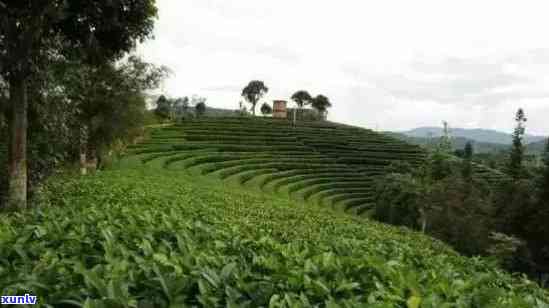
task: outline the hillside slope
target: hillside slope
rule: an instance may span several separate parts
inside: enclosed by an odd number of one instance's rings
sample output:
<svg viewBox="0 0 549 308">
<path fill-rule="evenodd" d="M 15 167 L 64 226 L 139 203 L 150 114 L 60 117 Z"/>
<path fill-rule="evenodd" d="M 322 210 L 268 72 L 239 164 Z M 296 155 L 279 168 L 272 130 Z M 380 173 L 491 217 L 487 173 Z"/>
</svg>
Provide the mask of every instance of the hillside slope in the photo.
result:
<svg viewBox="0 0 549 308">
<path fill-rule="evenodd" d="M 29 212 L 0 215 L 0 289 L 3 294 L 35 294 L 42 305 L 48 304 L 54 307 L 188 307 L 314 307 L 544 307 L 549 300 L 546 292 L 527 280 L 512 277 L 483 260 L 461 257 L 442 243 L 412 231 L 380 224 L 355 216 L 336 213 L 328 209 L 246 189 L 215 179 L 163 168 L 169 157 L 158 158 L 144 165 L 141 160 L 149 154 L 125 158 L 115 169 L 80 178 L 69 177 L 52 180 L 43 189 L 41 207 Z"/>
<path fill-rule="evenodd" d="M 375 187 L 376 177 L 386 174 L 386 167 L 395 161 L 405 161 L 414 166 L 421 164 L 426 155 L 422 148 L 366 129 L 329 122 L 300 122 L 294 127 L 284 120 L 241 118 L 222 118 L 214 119 L 206 118 L 198 120 L 187 121 L 182 124 L 153 130 L 149 140 L 132 147 L 131 154 L 143 154 L 142 161 L 146 164 L 162 158 L 167 158 L 163 164 L 166 169 L 183 170 L 199 175 L 206 175 L 241 184 L 248 187 L 276 193 L 283 192 L 297 199 L 331 206 L 358 214 L 367 214 L 372 207 L 373 191 Z M 489 181 L 499 181 L 503 175 L 480 166 L 476 166 L 475 172 Z"/>
</svg>

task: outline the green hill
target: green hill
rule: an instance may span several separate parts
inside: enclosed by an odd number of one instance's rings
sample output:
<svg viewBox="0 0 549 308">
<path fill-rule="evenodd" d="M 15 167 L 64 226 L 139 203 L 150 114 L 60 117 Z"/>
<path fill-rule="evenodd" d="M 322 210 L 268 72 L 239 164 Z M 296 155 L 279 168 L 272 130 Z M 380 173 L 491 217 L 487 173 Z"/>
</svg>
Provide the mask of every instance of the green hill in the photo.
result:
<svg viewBox="0 0 549 308">
<path fill-rule="evenodd" d="M 466 138 L 462 137 L 451 137 L 452 150 L 463 150 L 467 142 L 471 142 L 473 144 L 475 153 L 500 153 L 504 152 L 509 151 L 510 145 L 503 144 L 497 143 L 481 142 Z M 389 132 L 383 132 L 390 136 L 413 144 L 420 145 L 426 148 L 434 148 L 438 143 L 440 137 L 423 137 L 409 136 L 403 133 Z"/>
<path fill-rule="evenodd" d="M 305 123 L 293 128 L 283 121 L 240 119 L 204 119 L 177 126 L 155 128 L 150 132 L 151 138 L 136 147 L 111 169 L 86 177 L 65 176 L 52 179 L 42 188 L 40 207 L 24 213 L 0 214 L 0 290 L 9 295 L 30 293 L 38 296 L 39 303 L 53 307 L 404 307 L 547 307 L 549 295 L 531 281 L 509 275 L 484 259 L 462 257 L 440 242 L 416 232 L 374 222 L 366 218 L 337 212 L 302 200 L 338 203 L 354 208 L 365 208 L 371 200 L 370 186 L 385 165 L 396 159 L 404 159 L 417 164 L 423 155 L 419 148 L 363 129 L 331 123 Z M 292 192 L 295 201 L 275 191 Z"/>
<path fill-rule="evenodd" d="M 512 134 L 490 129 L 480 129 L 450 128 L 450 134 L 454 137 L 461 137 L 481 143 L 495 144 L 512 145 Z M 443 127 L 419 127 L 408 131 L 402 132 L 401 133 L 410 137 L 431 138 L 435 138 L 443 135 Z M 542 141 L 546 137 L 527 134 L 524 137 L 524 142 L 529 143 Z"/>
<path fill-rule="evenodd" d="M 174 170 L 184 170 L 200 175 L 209 175 L 250 187 L 272 192 L 284 191 L 297 199 L 330 205 L 359 214 L 366 213 L 372 207 L 372 191 L 377 177 L 386 173 L 386 167 L 394 161 L 406 161 L 415 167 L 425 159 L 425 151 L 419 147 L 366 129 L 329 122 L 300 122 L 294 127 L 284 120 L 244 118 L 205 118 L 201 120 L 187 121 L 182 124 L 153 131 L 150 140 L 131 148 L 134 154 L 149 154 L 142 157 L 144 163 L 167 157 L 163 167 Z M 503 175 L 478 165 L 474 172 L 490 181 L 498 181 Z"/>
<path fill-rule="evenodd" d="M 540 153 L 544 153 L 546 146 L 547 141 L 545 140 L 527 144 L 526 147 L 526 151 L 529 153 L 535 153 L 539 154 Z"/>
<path fill-rule="evenodd" d="M 475 140 L 463 137 L 452 137 L 451 142 L 453 150 L 463 150 L 467 142 L 471 142 L 473 144 L 475 153 L 482 154 L 498 154 L 507 153 L 511 150 L 511 145 L 507 144 L 484 142 L 475 141 Z M 439 137 L 424 137 L 410 136 L 403 133 L 393 132 L 383 132 L 384 134 L 413 144 L 419 145 L 427 149 L 434 148 L 438 142 Z M 526 153 L 532 155 L 537 155 L 543 152 L 546 140 L 534 142 L 525 144 Z"/>
</svg>

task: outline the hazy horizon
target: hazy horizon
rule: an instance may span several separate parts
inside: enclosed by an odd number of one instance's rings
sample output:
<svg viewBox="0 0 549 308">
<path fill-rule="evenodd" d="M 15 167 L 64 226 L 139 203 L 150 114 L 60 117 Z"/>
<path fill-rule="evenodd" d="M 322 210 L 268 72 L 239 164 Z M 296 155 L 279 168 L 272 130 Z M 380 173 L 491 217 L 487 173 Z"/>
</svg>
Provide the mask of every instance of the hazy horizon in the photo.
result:
<svg viewBox="0 0 549 308">
<path fill-rule="evenodd" d="M 527 133 L 534 135 L 549 135 L 549 67 L 549 41 L 545 39 L 549 21 L 545 16 L 548 5 L 542 1 L 526 5 L 518 1 L 511 3 L 496 1 L 419 1 L 409 2 L 391 1 L 364 3 L 347 0 L 331 2 L 281 0 L 273 2 L 214 0 L 158 0 L 159 18 L 156 25 L 155 38 L 138 48 L 138 53 L 149 61 L 170 67 L 175 74 L 164 83 L 163 93 L 173 97 L 197 94 L 207 97 L 210 107 L 237 109 L 241 89 L 252 79 L 262 79 L 271 90 L 264 100 L 288 99 L 295 90 L 305 89 L 314 94 L 322 93 L 330 98 L 334 106 L 329 112 L 329 120 L 382 130 L 401 131 L 423 126 L 439 126 L 444 119 L 454 127 L 492 129 L 510 133 L 514 125 L 514 114 L 519 107 L 523 107 L 528 118 Z"/>
</svg>

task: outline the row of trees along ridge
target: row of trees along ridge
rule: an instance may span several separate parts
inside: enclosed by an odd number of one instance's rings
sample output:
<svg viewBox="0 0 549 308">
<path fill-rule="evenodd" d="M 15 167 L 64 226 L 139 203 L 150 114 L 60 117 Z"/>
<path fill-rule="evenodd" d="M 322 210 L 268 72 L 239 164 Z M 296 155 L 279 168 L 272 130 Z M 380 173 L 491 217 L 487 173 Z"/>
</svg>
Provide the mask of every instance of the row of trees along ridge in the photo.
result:
<svg viewBox="0 0 549 308">
<path fill-rule="evenodd" d="M 328 108 L 332 106 L 330 100 L 325 96 L 320 94 L 315 97 L 311 96 L 307 90 L 299 90 L 292 95 L 291 98 L 296 104 L 300 111 L 304 108 L 302 107 L 309 105 L 315 109 L 321 114 L 326 113 Z M 263 81 L 257 80 L 251 80 L 243 89 L 241 95 L 251 106 L 252 114 L 255 115 L 255 109 L 258 102 L 269 90 Z M 266 103 L 262 107 L 262 112 L 264 115 L 273 112 L 268 112 L 269 110 L 264 107 Z"/>
</svg>

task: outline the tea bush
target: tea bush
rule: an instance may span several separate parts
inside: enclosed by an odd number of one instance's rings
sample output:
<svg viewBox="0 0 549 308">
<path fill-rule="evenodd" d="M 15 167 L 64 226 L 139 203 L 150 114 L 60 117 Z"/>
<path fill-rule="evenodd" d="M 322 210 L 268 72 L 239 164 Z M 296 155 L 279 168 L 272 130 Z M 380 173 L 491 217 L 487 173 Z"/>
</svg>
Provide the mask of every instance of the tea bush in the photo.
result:
<svg viewBox="0 0 549 308">
<path fill-rule="evenodd" d="M 145 166 L 131 168 L 127 166 L 84 178 L 60 178 L 49 182 L 42 190 L 40 207 L 28 212 L 0 214 L 0 293 L 12 295 L 30 293 L 38 296 L 39 303 L 45 307 L 182 307 L 191 306 L 214 307 L 358 307 L 547 307 L 547 293 L 528 280 L 507 274 L 485 260 L 462 257 L 440 242 L 406 229 L 388 226 L 365 219 L 336 213 L 325 208 L 292 202 L 287 199 L 221 185 L 216 181 L 179 172 Z"/>
</svg>

